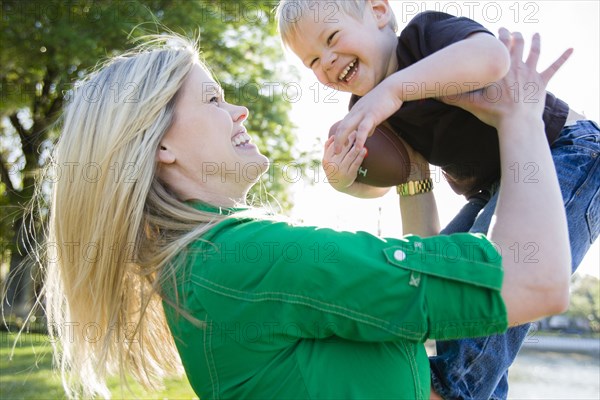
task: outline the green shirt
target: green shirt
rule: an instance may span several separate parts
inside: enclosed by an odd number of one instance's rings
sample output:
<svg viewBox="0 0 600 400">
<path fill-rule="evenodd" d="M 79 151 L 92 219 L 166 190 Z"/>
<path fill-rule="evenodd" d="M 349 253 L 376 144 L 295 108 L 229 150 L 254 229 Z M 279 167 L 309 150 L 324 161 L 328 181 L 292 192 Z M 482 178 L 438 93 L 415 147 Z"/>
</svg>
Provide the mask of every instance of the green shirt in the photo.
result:
<svg viewBox="0 0 600 400">
<path fill-rule="evenodd" d="M 506 311 L 500 293 L 502 279 L 501 258 L 491 243 L 483 235 L 463 234 L 425 238 L 410 236 L 399 239 L 383 239 L 364 232 L 343 232 L 315 227 L 293 226 L 285 222 L 231 216 L 189 246 L 179 259 L 179 282 L 177 289 L 179 305 L 203 323 L 203 327 L 190 322 L 165 303 L 166 315 L 190 383 L 202 400 L 217 398 L 288 399 L 429 399 L 430 385 L 429 364 L 423 343 L 427 338 L 442 339 L 483 336 L 503 332 L 507 326 Z M 206 211 L 210 208 L 195 204 Z"/>
</svg>

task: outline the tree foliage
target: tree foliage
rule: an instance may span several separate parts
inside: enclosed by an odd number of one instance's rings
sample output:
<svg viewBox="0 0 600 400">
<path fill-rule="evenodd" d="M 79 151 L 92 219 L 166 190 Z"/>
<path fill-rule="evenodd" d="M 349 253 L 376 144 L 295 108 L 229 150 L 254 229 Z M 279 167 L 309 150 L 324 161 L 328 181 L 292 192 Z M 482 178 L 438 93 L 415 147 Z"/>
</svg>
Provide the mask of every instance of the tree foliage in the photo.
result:
<svg viewBox="0 0 600 400">
<path fill-rule="evenodd" d="M 34 181 L 57 135 L 53 125 L 59 116 L 68 89 L 102 59 L 131 47 L 131 39 L 147 33 L 160 33 L 166 28 L 174 32 L 194 36 L 200 35 L 203 56 L 223 86 L 227 101 L 246 105 L 251 111 L 246 126 L 261 149 L 277 166 L 293 160 L 292 146 L 294 139 L 288 113 L 291 106 L 285 86 L 295 78 L 281 62 L 283 54 L 276 35 L 276 28 L 272 10 L 276 2 L 205 0 L 109 0 L 100 2 L 88 0 L 2 0 L 0 64 L 1 103 L 0 112 L 2 144 L 0 148 L 1 196 L 2 217 L 0 225 L 3 257 L 8 253 L 13 253 L 11 268 L 15 265 L 18 239 L 15 234 L 23 224 L 22 211 L 33 195 Z M 290 206 L 286 190 L 287 183 L 280 173 L 273 171 L 265 177 L 259 191 L 273 193 L 284 209 Z M 262 201 L 269 201 L 263 194 Z"/>
<path fill-rule="evenodd" d="M 594 276 L 588 275 L 579 276 L 575 275 L 572 285 L 570 304 L 567 314 L 572 317 L 580 317 L 590 321 L 590 325 L 595 332 L 600 332 L 600 280 Z"/>
</svg>

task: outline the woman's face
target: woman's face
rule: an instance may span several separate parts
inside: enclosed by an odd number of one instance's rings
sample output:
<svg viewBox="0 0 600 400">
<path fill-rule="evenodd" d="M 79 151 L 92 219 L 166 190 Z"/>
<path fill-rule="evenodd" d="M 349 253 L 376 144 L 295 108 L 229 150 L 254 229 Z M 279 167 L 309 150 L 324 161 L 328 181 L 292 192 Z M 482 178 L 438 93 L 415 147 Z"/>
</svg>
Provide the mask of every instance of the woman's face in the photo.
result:
<svg viewBox="0 0 600 400">
<path fill-rule="evenodd" d="M 185 181 L 190 181 L 210 190 L 228 196 L 237 197 L 237 190 L 247 190 L 268 169 L 268 160 L 252 142 L 243 125 L 249 113 L 246 107 L 229 104 L 224 100 L 221 88 L 201 66 L 196 63 L 181 88 L 176 104 L 173 124 L 162 140 L 159 153 L 164 152 L 159 158 L 164 163 L 177 170 Z"/>
</svg>

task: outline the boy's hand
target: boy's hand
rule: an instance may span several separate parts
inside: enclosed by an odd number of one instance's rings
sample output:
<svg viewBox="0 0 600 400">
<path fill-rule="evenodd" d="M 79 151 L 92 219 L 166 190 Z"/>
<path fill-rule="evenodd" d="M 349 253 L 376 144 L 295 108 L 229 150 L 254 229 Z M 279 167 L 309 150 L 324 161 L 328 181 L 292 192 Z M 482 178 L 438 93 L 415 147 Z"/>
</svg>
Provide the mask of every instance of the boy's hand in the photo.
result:
<svg viewBox="0 0 600 400">
<path fill-rule="evenodd" d="M 367 149 L 363 147 L 359 149 L 356 145 L 355 140 L 356 134 L 352 133 L 342 147 L 342 151 L 338 154 L 334 152 L 334 136 L 331 136 L 325 143 L 324 155 L 322 162 L 323 168 L 327 177 L 329 184 L 339 191 L 344 192 L 353 184 L 356 179 L 358 170 L 367 153 Z"/>
<path fill-rule="evenodd" d="M 354 105 L 347 115 L 338 125 L 337 130 L 334 136 L 335 138 L 334 146 L 335 154 L 339 154 L 342 150 L 344 145 L 353 132 L 355 135 L 355 145 L 359 150 L 363 149 L 364 144 L 368 136 L 372 134 L 376 126 L 380 124 L 397 111 L 403 103 L 395 91 L 390 80 L 384 80 L 357 102 Z"/>
</svg>

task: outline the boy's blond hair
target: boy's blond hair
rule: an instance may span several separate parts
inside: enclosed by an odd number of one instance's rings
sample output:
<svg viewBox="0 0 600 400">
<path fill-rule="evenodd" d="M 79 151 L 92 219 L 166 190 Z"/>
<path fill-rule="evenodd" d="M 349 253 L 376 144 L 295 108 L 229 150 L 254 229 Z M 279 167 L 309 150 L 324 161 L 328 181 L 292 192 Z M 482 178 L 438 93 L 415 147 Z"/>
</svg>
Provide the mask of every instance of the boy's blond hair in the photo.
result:
<svg viewBox="0 0 600 400">
<path fill-rule="evenodd" d="M 341 11 L 353 18 L 357 19 L 362 17 L 365 8 L 371 0 L 280 0 L 276 10 L 276 16 L 278 23 L 278 28 L 283 43 L 286 47 L 298 33 L 298 23 L 303 17 L 310 16 L 317 18 L 325 22 L 329 19 L 331 23 L 335 21 L 335 13 Z M 396 33 L 398 27 L 396 19 L 392 11 L 392 17 L 389 23 L 390 28 Z"/>
</svg>

